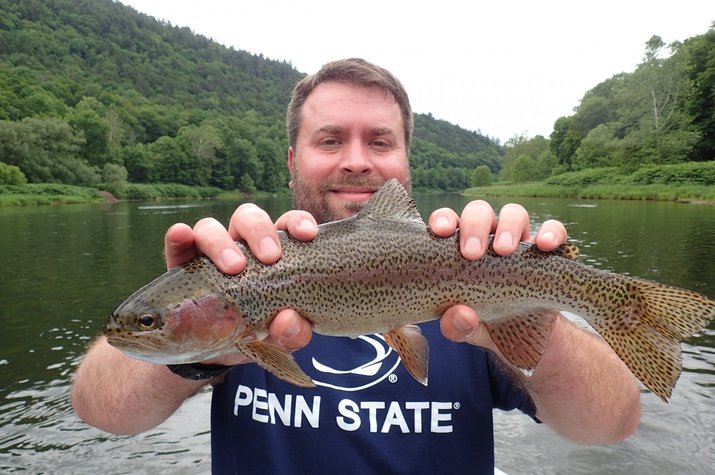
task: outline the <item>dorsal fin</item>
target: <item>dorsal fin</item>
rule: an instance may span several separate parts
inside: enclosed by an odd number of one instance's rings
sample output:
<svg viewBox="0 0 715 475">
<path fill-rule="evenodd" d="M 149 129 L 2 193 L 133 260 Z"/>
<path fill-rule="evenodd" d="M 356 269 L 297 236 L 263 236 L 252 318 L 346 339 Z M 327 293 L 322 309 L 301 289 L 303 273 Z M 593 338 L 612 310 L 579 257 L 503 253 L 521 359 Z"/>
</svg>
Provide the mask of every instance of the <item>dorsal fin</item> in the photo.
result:
<svg viewBox="0 0 715 475">
<path fill-rule="evenodd" d="M 357 215 L 358 218 L 368 218 L 376 220 L 404 220 L 415 221 L 423 223 L 423 221 L 412 198 L 400 182 L 396 179 L 392 178 L 385 183 L 371 198 Z"/>
<path fill-rule="evenodd" d="M 565 243 L 561 245 L 552 252 L 570 260 L 577 260 L 580 255 L 580 251 L 578 247 L 574 244 Z"/>
</svg>

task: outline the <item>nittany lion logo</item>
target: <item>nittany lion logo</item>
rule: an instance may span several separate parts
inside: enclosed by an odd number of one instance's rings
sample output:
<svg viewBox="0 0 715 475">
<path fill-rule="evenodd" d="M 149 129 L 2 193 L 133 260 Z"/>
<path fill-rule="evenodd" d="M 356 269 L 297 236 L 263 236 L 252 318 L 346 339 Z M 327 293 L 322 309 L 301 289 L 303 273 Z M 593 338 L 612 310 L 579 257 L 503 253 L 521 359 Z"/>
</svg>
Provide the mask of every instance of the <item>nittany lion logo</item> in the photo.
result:
<svg viewBox="0 0 715 475">
<path fill-rule="evenodd" d="M 310 374 L 316 385 L 347 391 L 359 391 L 375 385 L 392 375 L 395 370 L 399 365 L 401 361 L 396 352 L 391 349 L 380 334 L 358 336 L 351 344 L 359 344 L 366 345 L 366 354 L 374 356 L 357 365 L 353 363 L 347 367 L 339 361 L 319 361 L 320 356 L 312 358 L 312 364 L 315 371 Z"/>
</svg>

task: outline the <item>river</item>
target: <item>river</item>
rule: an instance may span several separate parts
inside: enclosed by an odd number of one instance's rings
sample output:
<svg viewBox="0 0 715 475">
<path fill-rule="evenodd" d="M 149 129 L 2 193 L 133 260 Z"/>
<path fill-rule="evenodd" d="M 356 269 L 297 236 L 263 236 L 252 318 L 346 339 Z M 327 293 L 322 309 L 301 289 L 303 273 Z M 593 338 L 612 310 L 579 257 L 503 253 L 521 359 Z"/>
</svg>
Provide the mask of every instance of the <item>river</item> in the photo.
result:
<svg viewBox="0 0 715 475">
<path fill-rule="evenodd" d="M 0 473 L 65 474 L 201 474 L 210 472 L 209 390 L 189 401 L 163 425 L 138 436 L 113 436 L 87 426 L 74 415 L 69 400 L 70 378 L 87 344 L 100 331 L 107 314 L 135 289 L 163 271 L 162 240 L 165 229 L 177 220 L 190 223 L 210 214 L 226 223 L 236 203 L 210 201 L 0 208 L 0 244 L 3 252 L 0 276 Z M 495 433 L 497 465 L 509 474 L 707 474 L 715 468 L 715 324 L 683 345 L 684 371 L 668 405 L 643 390 L 641 425 L 634 437 L 611 446 L 582 446 L 564 441 L 548 428 L 518 414 L 496 413 Z M 591 266 L 689 288 L 715 298 L 715 210 L 714 206 L 660 202 L 585 201 L 564 199 L 519 199 L 531 212 L 532 224 L 554 217 L 565 223 L 574 242 L 580 246 L 583 261 Z M 457 195 L 417 195 L 418 206 L 424 214 L 441 205 L 461 209 L 467 199 Z M 290 205 L 287 197 L 259 201 L 275 217 Z M 490 200 L 497 209 L 506 201 Z"/>
</svg>

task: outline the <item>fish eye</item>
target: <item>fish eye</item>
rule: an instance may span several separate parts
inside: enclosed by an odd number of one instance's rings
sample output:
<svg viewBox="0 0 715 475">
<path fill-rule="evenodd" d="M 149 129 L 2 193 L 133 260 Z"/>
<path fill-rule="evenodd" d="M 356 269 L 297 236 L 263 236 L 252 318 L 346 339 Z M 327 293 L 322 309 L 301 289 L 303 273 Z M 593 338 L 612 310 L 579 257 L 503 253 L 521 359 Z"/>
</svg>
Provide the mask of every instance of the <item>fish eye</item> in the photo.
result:
<svg viewBox="0 0 715 475">
<path fill-rule="evenodd" d="M 159 327 L 161 322 L 160 317 L 150 314 L 145 314 L 137 318 L 136 322 L 137 326 L 140 330 L 147 331 L 153 330 Z"/>
</svg>

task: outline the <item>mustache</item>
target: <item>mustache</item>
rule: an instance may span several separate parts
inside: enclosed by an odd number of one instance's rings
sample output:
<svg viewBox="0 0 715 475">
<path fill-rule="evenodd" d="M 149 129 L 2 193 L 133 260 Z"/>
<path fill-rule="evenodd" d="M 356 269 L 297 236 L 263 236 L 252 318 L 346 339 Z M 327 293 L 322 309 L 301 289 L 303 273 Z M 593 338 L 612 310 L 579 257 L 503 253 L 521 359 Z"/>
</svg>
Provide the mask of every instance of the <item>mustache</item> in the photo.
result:
<svg viewBox="0 0 715 475">
<path fill-rule="evenodd" d="M 373 176 L 345 176 L 323 181 L 320 185 L 320 193 L 323 194 L 336 189 L 347 188 L 364 188 L 372 191 L 376 191 L 383 186 L 386 180 Z"/>
</svg>

